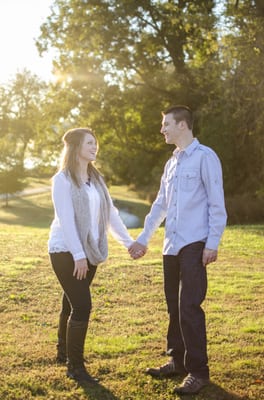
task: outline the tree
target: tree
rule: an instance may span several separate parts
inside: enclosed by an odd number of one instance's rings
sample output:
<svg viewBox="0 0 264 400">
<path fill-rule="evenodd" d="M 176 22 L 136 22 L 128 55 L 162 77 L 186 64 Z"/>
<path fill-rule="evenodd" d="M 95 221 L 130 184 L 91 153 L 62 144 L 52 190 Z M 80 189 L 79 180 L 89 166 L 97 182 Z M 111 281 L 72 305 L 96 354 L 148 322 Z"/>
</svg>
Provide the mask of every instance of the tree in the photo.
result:
<svg viewBox="0 0 264 400">
<path fill-rule="evenodd" d="M 41 109 L 45 94 L 46 84 L 35 75 L 32 75 L 29 71 L 25 70 L 21 73 L 17 73 L 14 80 L 11 81 L 6 85 L 1 88 L 0 121 L 0 138 L 8 138 L 8 141 L 13 142 L 17 156 L 21 165 L 23 165 L 26 157 L 30 151 L 34 151 L 34 140 L 40 132 L 42 122 L 42 111 Z"/>
<path fill-rule="evenodd" d="M 1 138 L 0 141 L 1 152 L 0 155 L 0 192 L 5 198 L 5 206 L 8 206 L 9 195 L 20 191 L 24 188 L 26 184 L 24 179 L 25 175 L 23 165 L 21 165 L 19 157 L 16 157 L 16 155 L 14 147 L 8 136 L 5 138 Z"/>
<path fill-rule="evenodd" d="M 47 51 L 50 46 L 57 48 L 57 57 L 54 61 L 54 69 L 58 78 L 59 92 L 74 100 L 63 116 L 68 120 L 71 113 L 77 111 L 72 122 L 89 124 L 95 127 L 104 146 L 104 169 L 113 177 L 139 184 L 143 186 L 150 181 L 141 171 L 146 169 L 154 176 L 157 184 L 160 176 L 155 171 L 163 164 L 167 150 L 158 134 L 162 109 L 177 99 L 196 108 L 208 100 L 208 93 L 212 92 L 209 76 L 214 76 L 213 66 L 217 56 L 217 38 L 215 26 L 214 1 L 152 1 L 148 0 L 137 2 L 131 0 L 121 1 L 91 0 L 87 1 L 73 0 L 55 0 L 51 14 L 41 28 L 42 33 L 37 43 L 40 52 Z M 200 91 L 201 82 L 209 90 Z"/>
<path fill-rule="evenodd" d="M 46 87 L 46 84 L 38 79 L 36 75 L 32 75 L 29 71 L 25 70 L 21 73 L 18 73 L 13 80 L 4 86 L 0 87 L 0 144 L 1 148 L 0 163 L 0 192 L 6 195 L 6 205 L 8 205 L 8 195 L 21 190 L 25 187 L 26 166 L 27 158 L 31 158 L 34 153 L 38 135 L 39 135 L 43 126 L 42 113 L 41 109 Z"/>
<path fill-rule="evenodd" d="M 264 21 L 263 2 L 248 0 L 240 0 L 235 3 L 227 2 L 225 11 L 225 32 L 222 37 L 220 58 L 222 66 L 222 72 L 217 95 L 214 102 L 207 109 L 208 124 L 207 129 L 208 135 L 214 124 L 221 127 L 221 132 L 218 128 L 218 136 L 221 140 L 221 150 L 226 178 L 226 187 L 229 194 L 249 193 L 253 196 L 264 194 L 264 138 L 263 134 L 264 120 L 264 82 L 262 65 L 264 64 Z"/>
<path fill-rule="evenodd" d="M 226 192 L 230 194 L 241 192 L 260 193 L 263 189 L 263 106 L 263 6 L 260 0 L 219 1 L 159 0 L 145 0 L 138 2 L 131 0 L 55 0 L 50 16 L 41 28 L 41 35 L 36 44 L 40 52 L 47 51 L 51 46 L 58 51 L 53 67 L 57 75 L 56 92 L 52 91 L 56 112 L 56 125 L 60 133 L 62 124 L 69 127 L 75 124 L 88 124 L 96 128 L 103 149 L 101 161 L 108 177 L 114 181 L 130 182 L 140 187 L 157 187 L 164 162 L 170 151 L 159 137 L 160 111 L 173 103 L 186 103 L 196 112 L 195 134 L 205 143 L 212 146 L 218 153 L 223 163 Z M 57 135 L 51 134 L 50 138 L 58 148 L 61 144 Z"/>
</svg>

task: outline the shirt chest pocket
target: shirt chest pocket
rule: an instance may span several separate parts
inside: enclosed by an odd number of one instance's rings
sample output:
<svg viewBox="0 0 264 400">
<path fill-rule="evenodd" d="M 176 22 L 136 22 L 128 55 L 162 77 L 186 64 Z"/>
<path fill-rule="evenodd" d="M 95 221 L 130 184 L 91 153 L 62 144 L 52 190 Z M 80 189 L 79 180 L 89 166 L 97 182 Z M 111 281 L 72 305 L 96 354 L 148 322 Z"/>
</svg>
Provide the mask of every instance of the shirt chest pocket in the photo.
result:
<svg viewBox="0 0 264 400">
<path fill-rule="evenodd" d="M 192 191 L 196 188 L 199 183 L 199 176 L 198 171 L 194 170 L 182 170 L 181 174 L 180 175 L 180 189 L 184 191 Z"/>
</svg>

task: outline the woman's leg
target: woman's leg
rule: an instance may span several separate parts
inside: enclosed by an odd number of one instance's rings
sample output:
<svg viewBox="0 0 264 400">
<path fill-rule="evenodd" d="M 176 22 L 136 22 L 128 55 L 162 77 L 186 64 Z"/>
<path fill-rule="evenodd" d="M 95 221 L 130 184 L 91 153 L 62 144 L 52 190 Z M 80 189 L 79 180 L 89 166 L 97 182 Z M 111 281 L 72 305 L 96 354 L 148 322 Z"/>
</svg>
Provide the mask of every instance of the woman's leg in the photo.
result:
<svg viewBox="0 0 264 400">
<path fill-rule="evenodd" d="M 54 253 L 50 255 L 52 266 L 65 293 L 63 310 L 67 306 L 66 298 L 71 307 L 71 312 L 69 320 L 68 318 L 66 341 L 67 345 L 68 367 L 68 375 L 74 379 L 79 380 L 87 380 L 91 381 L 92 379 L 86 371 L 84 367 L 83 360 L 84 345 L 91 308 L 91 303 L 90 286 L 96 271 L 96 267 L 89 265 L 89 270 L 85 279 L 78 280 L 73 276 L 74 262 L 71 254 L 67 252 L 61 253 Z"/>
<path fill-rule="evenodd" d="M 61 364 L 65 364 L 67 360 L 66 345 L 66 338 L 67 324 L 69 317 L 71 313 L 71 306 L 69 302 L 65 293 L 63 293 L 62 302 L 62 307 L 61 312 L 59 316 L 59 321 L 57 335 L 57 339 L 58 337 L 56 348 L 57 346 L 57 354 L 56 359 L 57 363 Z"/>
<path fill-rule="evenodd" d="M 70 304 L 71 310 L 71 314 L 70 318 L 73 320 L 84 321 L 88 321 L 92 305 L 91 303 L 90 286 L 96 271 L 96 266 L 89 265 L 89 270 L 85 279 L 79 280 L 73 276 L 74 266 L 74 261 L 71 254 L 68 252 L 63 252 L 59 253 L 51 253 L 50 256 L 53 269 L 63 289 L 65 296 L 63 299 L 63 313 L 68 314 Z"/>
</svg>

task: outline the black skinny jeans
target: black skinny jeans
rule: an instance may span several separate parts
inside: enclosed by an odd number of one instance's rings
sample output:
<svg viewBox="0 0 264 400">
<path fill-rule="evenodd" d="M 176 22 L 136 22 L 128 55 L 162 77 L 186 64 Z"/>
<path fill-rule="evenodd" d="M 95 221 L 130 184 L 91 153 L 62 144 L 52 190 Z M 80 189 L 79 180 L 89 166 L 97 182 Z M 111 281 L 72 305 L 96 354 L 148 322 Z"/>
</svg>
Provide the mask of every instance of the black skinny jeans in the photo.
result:
<svg viewBox="0 0 264 400">
<path fill-rule="evenodd" d="M 63 291 L 62 308 L 61 313 L 67 315 L 71 315 L 71 319 L 77 321 L 88 321 L 92 306 L 90 290 L 90 285 L 96 272 L 97 267 L 92 265 L 88 262 L 89 271 L 88 272 L 85 279 L 78 280 L 73 276 L 74 266 L 74 261 L 70 252 L 61 252 L 59 253 L 50 253 L 50 258 L 53 269 L 62 287 Z"/>
<path fill-rule="evenodd" d="M 202 264 L 202 255 L 204 247 L 204 242 L 196 242 L 184 247 L 177 256 L 163 255 L 164 279 L 164 287 L 169 316 L 169 323 L 167 337 L 167 349 L 179 365 L 184 367 L 188 373 L 192 373 L 196 376 L 202 378 L 208 378 L 209 374 L 207 350 L 205 315 L 201 305 L 206 296 L 207 286 L 207 274 L 206 269 Z"/>
</svg>

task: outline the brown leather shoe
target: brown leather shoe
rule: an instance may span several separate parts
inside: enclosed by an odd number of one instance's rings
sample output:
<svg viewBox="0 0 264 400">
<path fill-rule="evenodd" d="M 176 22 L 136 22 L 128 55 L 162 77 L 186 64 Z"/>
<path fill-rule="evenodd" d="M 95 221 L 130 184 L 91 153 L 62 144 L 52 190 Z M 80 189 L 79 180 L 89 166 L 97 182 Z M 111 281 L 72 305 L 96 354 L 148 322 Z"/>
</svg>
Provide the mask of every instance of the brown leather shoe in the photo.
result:
<svg viewBox="0 0 264 400">
<path fill-rule="evenodd" d="M 146 373 L 152 376 L 153 377 L 160 377 L 158 378 L 166 377 L 170 377 L 174 376 L 181 375 L 185 374 L 187 372 L 183 369 L 185 368 L 179 368 L 175 363 L 172 357 L 171 360 L 167 363 L 160 367 L 156 368 L 147 368 Z"/>
<path fill-rule="evenodd" d="M 201 389 L 209 384 L 209 379 L 199 378 L 191 374 L 188 374 L 184 379 L 180 386 L 174 388 L 173 393 L 185 395 L 183 394 L 197 394 Z"/>
</svg>

